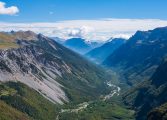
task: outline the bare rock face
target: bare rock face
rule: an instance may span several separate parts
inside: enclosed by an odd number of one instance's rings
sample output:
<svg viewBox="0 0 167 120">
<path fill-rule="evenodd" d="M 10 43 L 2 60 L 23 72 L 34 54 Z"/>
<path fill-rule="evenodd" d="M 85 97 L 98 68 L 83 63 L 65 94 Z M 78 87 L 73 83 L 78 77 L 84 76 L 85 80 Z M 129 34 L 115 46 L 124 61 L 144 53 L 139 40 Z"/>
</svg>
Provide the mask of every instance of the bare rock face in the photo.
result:
<svg viewBox="0 0 167 120">
<path fill-rule="evenodd" d="M 63 86 L 54 80 L 58 77 L 61 77 L 63 73 L 70 73 L 70 67 L 62 60 L 58 56 L 54 56 L 54 54 L 48 53 L 42 48 L 36 44 L 32 42 L 26 41 L 29 40 L 37 40 L 42 39 L 46 41 L 51 49 L 56 50 L 56 48 L 54 44 L 46 40 L 49 39 L 41 35 L 37 35 L 33 32 L 27 31 L 28 32 L 23 32 L 11 33 L 17 37 L 17 43 L 20 47 L 16 49 L 14 49 L 0 50 L 0 81 L 4 82 L 9 81 L 19 81 L 25 84 L 34 89 L 47 98 L 53 102 L 61 104 L 63 104 L 63 100 L 64 102 L 68 102 L 68 98 L 66 96 L 64 92 L 61 88 L 63 88 Z"/>
</svg>

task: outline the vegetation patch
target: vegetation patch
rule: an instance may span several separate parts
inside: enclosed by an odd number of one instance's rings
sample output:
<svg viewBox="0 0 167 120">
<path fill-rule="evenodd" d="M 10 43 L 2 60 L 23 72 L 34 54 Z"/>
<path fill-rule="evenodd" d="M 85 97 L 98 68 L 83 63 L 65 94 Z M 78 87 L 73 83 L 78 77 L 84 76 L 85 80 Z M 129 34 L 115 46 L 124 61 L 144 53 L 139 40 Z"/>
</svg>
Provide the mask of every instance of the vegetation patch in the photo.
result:
<svg viewBox="0 0 167 120">
<path fill-rule="evenodd" d="M 0 85 L 0 97 L 1 101 L 3 101 L 14 109 L 21 112 L 23 115 L 23 113 L 26 114 L 32 118 L 38 120 L 55 120 L 58 109 L 58 104 L 57 106 L 49 101 L 45 98 L 42 96 L 37 92 L 23 84 L 18 82 L 19 83 L 13 82 L 7 82 L 9 83 L 4 83 Z"/>
<path fill-rule="evenodd" d="M 12 42 L 0 42 L 0 49 L 5 49 L 14 48 L 18 48 L 19 47 L 16 43 Z"/>
<path fill-rule="evenodd" d="M 84 109 L 77 112 L 64 112 L 59 115 L 59 120 L 68 120 L 66 119 L 71 120 L 112 120 L 110 119 L 115 120 L 119 119 L 128 120 L 133 120 L 134 118 L 134 111 L 133 111 L 129 109 L 124 106 L 116 104 L 112 102 L 98 101 L 96 101 L 91 103 L 87 106 L 88 107 Z"/>
</svg>

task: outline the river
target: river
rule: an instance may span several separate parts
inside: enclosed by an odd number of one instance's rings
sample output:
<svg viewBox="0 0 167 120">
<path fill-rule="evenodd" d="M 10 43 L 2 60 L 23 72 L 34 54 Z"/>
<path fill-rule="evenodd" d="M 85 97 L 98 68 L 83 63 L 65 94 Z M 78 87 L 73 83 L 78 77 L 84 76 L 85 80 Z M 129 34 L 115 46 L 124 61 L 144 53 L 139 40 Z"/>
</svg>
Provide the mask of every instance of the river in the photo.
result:
<svg viewBox="0 0 167 120">
<path fill-rule="evenodd" d="M 111 81 L 110 81 L 105 84 L 109 85 L 107 86 L 111 88 L 111 92 L 107 95 L 106 94 L 103 98 L 103 101 L 105 101 L 109 99 L 110 99 L 115 95 L 119 96 L 119 95 L 121 88 L 120 87 L 113 84 L 112 83 Z M 65 113 L 71 113 L 75 112 L 76 113 L 83 110 L 84 109 L 85 109 L 90 105 L 88 104 L 92 103 L 92 101 L 88 102 L 84 102 L 75 106 L 77 106 L 77 108 L 71 109 L 61 109 L 61 112 L 60 110 L 59 114 L 63 113 L 67 112 Z M 56 117 L 56 120 L 59 120 L 59 115 Z"/>
<path fill-rule="evenodd" d="M 119 95 L 121 88 L 120 87 L 115 85 L 111 83 L 111 81 L 110 81 L 106 83 L 108 84 L 107 85 L 112 88 L 111 92 L 107 95 L 105 95 L 103 99 L 104 101 L 109 99 L 113 97 L 115 95 L 119 96 Z"/>
</svg>

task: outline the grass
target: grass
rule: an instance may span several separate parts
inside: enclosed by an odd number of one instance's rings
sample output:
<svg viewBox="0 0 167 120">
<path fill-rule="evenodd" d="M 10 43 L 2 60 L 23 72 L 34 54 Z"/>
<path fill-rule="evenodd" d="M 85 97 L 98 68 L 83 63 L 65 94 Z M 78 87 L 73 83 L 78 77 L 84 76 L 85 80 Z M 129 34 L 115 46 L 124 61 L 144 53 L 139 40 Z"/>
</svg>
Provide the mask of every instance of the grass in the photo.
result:
<svg viewBox="0 0 167 120">
<path fill-rule="evenodd" d="M 4 102 L 0 100 L 0 120 L 30 120 L 30 118 L 25 114 L 15 109 L 8 105 Z"/>
<path fill-rule="evenodd" d="M 14 48 L 18 48 L 18 45 L 14 42 L 16 42 L 15 39 L 16 41 L 16 37 L 10 34 L 5 33 L 1 32 L 0 33 L 0 49 L 5 49 Z"/>
<path fill-rule="evenodd" d="M 0 41 L 9 42 L 14 42 L 15 38 L 13 35 L 1 32 L 0 33 Z"/>
<path fill-rule="evenodd" d="M 59 119 L 62 120 L 92 120 L 111 120 L 109 119 L 115 120 L 119 119 L 128 120 L 133 120 L 134 118 L 134 111 L 130 110 L 125 107 L 121 105 L 116 104 L 112 102 L 98 101 L 94 101 L 96 102 L 91 103 L 87 108 L 77 113 L 64 113 L 60 114 Z"/>
<path fill-rule="evenodd" d="M 18 82 L 19 83 L 11 82 L 7 82 L 9 83 L 4 83 L 0 85 L 1 94 L 0 95 L 0 100 L 3 101 L 10 106 L 11 106 L 11 108 L 15 109 L 20 112 L 26 114 L 33 119 L 40 120 L 55 120 L 56 115 L 58 110 L 58 106 L 57 106 L 49 101 L 37 92 L 23 84 Z"/>
<path fill-rule="evenodd" d="M 3 96 L 7 96 L 16 94 L 16 90 L 8 88 L 7 90 L 0 90 L 0 97 Z"/>
<path fill-rule="evenodd" d="M 14 48 L 18 48 L 19 47 L 16 43 L 12 42 L 0 42 L 0 49 L 5 49 Z"/>
</svg>

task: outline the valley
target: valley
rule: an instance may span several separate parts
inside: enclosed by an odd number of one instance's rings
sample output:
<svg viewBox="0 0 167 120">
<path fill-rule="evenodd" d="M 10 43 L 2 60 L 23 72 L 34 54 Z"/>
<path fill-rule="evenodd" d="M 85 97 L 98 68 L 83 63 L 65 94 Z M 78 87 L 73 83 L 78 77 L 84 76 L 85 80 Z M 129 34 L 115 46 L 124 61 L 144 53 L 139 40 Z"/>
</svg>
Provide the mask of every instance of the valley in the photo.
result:
<svg viewBox="0 0 167 120">
<path fill-rule="evenodd" d="M 68 107 L 65 107 L 65 109 L 61 109 L 59 113 L 56 118 L 56 120 L 67 120 L 65 119 L 73 120 L 77 120 L 84 119 L 84 118 L 92 120 L 95 119 L 102 120 L 105 118 L 116 120 L 117 119 L 133 120 L 134 118 L 134 113 L 135 113 L 132 109 L 126 108 L 127 107 L 119 104 L 122 104 L 119 98 L 119 93 L 120 95 L 121 88 L 113 84 L 112 85 L 112 81 L 109 81 L 105 84 L 107 84 L 110 89 L 110 90 L 109 94 L 100 96 L 100 98 L 93 101 L 84 102 L 74 106 L 69 106 L 73 108 L 68 109 Z M 110 115 L 106 113 L 109 109 L 108 107 L 110 107 L 114 109 L 115 113 L 115 115 L 113 114 Z M 95 117 L 93 111 L 96 112 L 94 111 L 98 112 L 96 114 L 101 111 L 102 109 L 104 114 L 105 115 L 100 115 Z M 123 110 L 121 111 L 123 112 L 118 114 L 116 111 L 118 110 Z M 78 117 L 82 115 L 86 115 L 85 117 Z M 116 97 L 113 100 L 112 102 L 112 97 Z M 114 101 L 117 101 L 117 103 L 116 105 Z M 87 114 L 89 114 L 89 116 L 88 118 Z M 104 107 L 107 105 L 107 108 Z M 94 110 L 91 112 L 89 111 Z M 98 106 L 98 110 L 97 108 Z M 125 115 L 126 114 L 128 115 Z"/>
<path fill-rule="evenodd" d="M 40 34 L 36 34 L 32 32 L 28 31 L 18 31 L 20 32 L 5 33 L 1 33 L 6 38 L 10 37 L 10 42 L 17 45 L 19 47 L 7 48 L 1 48 L 0 53 L 0 79 L 1 83 L 0 94 L 0 100 L 3 106 L 8 106 L 12 110 L 11 114 L 14 114 L 14 110 L 18 111 L 18 115 L 15 119 L 22 119 L 20 115 L 24 116 L 25 119 L 38 119 L 42 120 L 47 118 L 49 120 L 57 119 L 61 120 L 66 119 L 66 115 L 70 115 L 69 119 L 75 119 L 72 117 L 75 113 L 80 116 L 80 114 L 89 114 L 89 119 L 95 115 L 94 113 L 86 113 L 92 109 L 96 112 L 104 111 L 104 115 L 97 116 L 99 119 L 103 119 L 103 116 L 110 117 L 118 113 L 119 109 L 123 112 L 116 116 L 132 118 L 134 113 L 133 111 L 125 107 L 121 102 L 119 94 L 121 88 L 114 84 L 118 83 L 118 79 L 115 74 L 106 71 L 106 69 L 91 62 L 76 53 L 54 41 L 54 40 Z M 115 114 L 111 115 L 107 112 L 110 108 L 114 107 Z M 2 109 L 0 110 L 3 111 L 1 116 L 9 115 Z M 109 101 L 113 98 L 118 102 L 118 104 L 113 101 Z M 2 42 L 7 42 L 4 38 Z M 113 78 L 111 81 L 111 77 L 115 78 L 115 83 Z M 82 119 L 80 117 L 78 118 L 76 115 L 76 119 Z M 45 114 L 49 111 L 48 115 Z M 50 117 L 47 116 L 50 114 Z"/>
<path fill-rule="evenodd" d="M 120 106 L 128 111 L 128 110 L 132 110 L 133 115 L 129 113 L 127 117 L 129 119 L 143 120 L 147 119 L 152 120 L 155 118 L 160 119 L 166 119 L 166 91 L 165 93 L 166 87 L 166 52 L 167 54 L 166 47 L 166 40 L 167 32 L 166 27 L 162 27 L 147 31 L 137 31 L 127 42 L 122 45 L 111 54 L 102 64 L 106 67 L 106 71 L 111 74 L 112 80 L 105 83 L 113 89 L 101 98 L 102 100 L 91 101 L 89 105 L 86 105 L 82 111 L 77 112 L 68 112 L 62 113 L 61 119 L 67 119 L 66 116 L 71 116 L 76 119 L 82 119 L 81 115 L 86 116 L 86 118 L 95 117 L 91 119 L 105 119 L 106 116 L 110 116 L 109 119 L 122 119 L 120 118 L 115 118 L 109 115 L 103 116 L 108 109 L 104 110 L 102 114 L 100 114 L 97 118 L 92 114 L 95 112 L 96 116 L 101 109 L 101 102 L 105 107 L 105 104 L 109 104 L 113 107 L 110 103 Z M 93 110 L 93 113 L 89 113 L 89 110 Z M 96 106 L 91 107 L 92 104 Z M 98 108 L 98 110 L 95 109 Z M 125 119 L 127 118 L 122 118 Z"/>
<path fill-rule="evenodd" d="M 65 114 L 76 113 L 76 114 L 83 111 L 83 110 L 87 109 L 87 106 L 88 108 L 90 104 L 94 104 L 98 101 L 94 100 L 96 101 L 90 101 L 81 103 L 77 105 L 76 106 L 75 104 L 76 108 L 70 109 L 61 109 L 61 112 L 60 110 L 58 117 L 57 115 L 56 120 L 59 120 L 59 116 L 62 114 Z M 105 101 L 104 102 L 108 100 L 112 99 L 113 96 L 116 95 L 114 96 L 119 96 L 119 91 L 120 93 L 121 88 L 111 83 L 111 81 L 109 81 L 105 84 L 109 85 L 107 86 L 110 87 L 111 90 L 109 94 L 107 95 L 101 96 L 99 100 L 99 102 L 101 101 Z"/>
<path fill-rule="evenodd" d="M 94 57 L 93 60 L 83 53 L 82 54 L 73 49 L 67 48 L 61 44 L 50 38 L 41 34 L 37 34 L 31 31 L 3 32 L 0 35 L 1 44 L 0 53 L 0 107 L 0 119 L 11 120 L 83 120 L 146 120 L 144 119 L 152 120 L 155 118 L 166 119 L 166 94 L 167 84 L 166 79 L 167 61 L 166 57 L 167 49 L 167 27 L 163 27 L 147 31 L 138 31 L 130 38 L 125 43 L 125 40 L 118 38 L 103 44 L 106 44 L 104 46 L 98 47 L 99 55 L 103 55 L 109 48 L 114 46 L 109 56 L 105 54 L 106 59 L 101 62 L 96 62 L 99 58 Z M 86 44 L 84 39 L 80 39 L 80 42 Z M 104 51 L 104 47 L 107 43 L 108 48 Z M 77 40 L 76 37 L 72 43 Z"/>
</svg>

